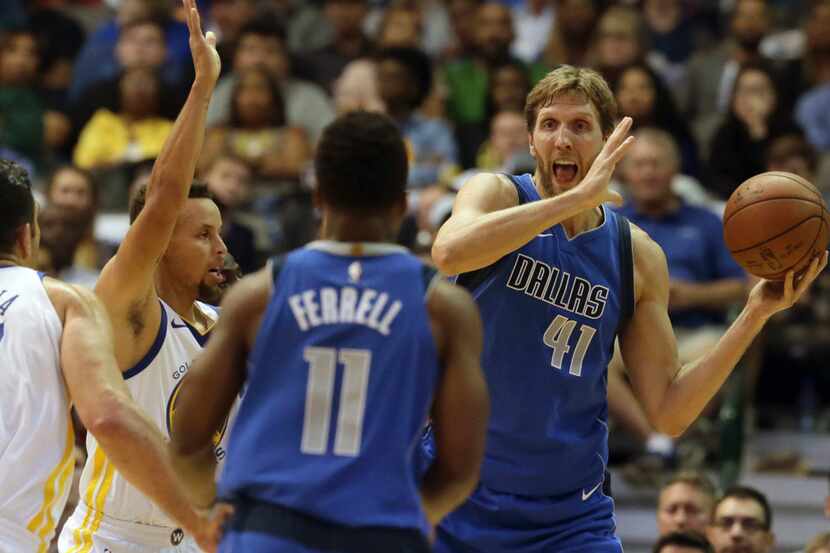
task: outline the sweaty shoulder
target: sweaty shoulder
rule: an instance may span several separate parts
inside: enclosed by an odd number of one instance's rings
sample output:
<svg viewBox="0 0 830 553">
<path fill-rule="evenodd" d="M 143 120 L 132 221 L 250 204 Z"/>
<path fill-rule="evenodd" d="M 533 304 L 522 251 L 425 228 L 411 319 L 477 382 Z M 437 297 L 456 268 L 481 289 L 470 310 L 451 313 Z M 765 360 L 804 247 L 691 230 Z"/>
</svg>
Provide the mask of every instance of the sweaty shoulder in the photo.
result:
<svg viewBox="0 0 830 553">
<path fill-rule="evenodd" d="M 469 207 L 484 212 L 491 212 L 515 206 L 519 204 L 519 197 L 515 187 L 506 176 L 494 173 L 478 173 L 465 182 L 460 191 L 456 200 L 456 207 Z"/>
<path fill-rule="evenodd" d="M 56 279 L 45 277 L 43 281 L 44 288 L 58 315 L 62 323 L 64 323 L 67 310 L 72 309 L 90 309 L 95 303 L 99 301 L 92 291 L 82 287 L 68 284 Z"/>
<path fill-rule="evenodd" d="M 649 290 L 659 293 L 668 288 L 668 269 L 665 255 L 661 247 L 642 229 L 631 222 L 631 233 L 633 250 L 635 295 L 636 301 L 640 301 Z"/>
</svg>

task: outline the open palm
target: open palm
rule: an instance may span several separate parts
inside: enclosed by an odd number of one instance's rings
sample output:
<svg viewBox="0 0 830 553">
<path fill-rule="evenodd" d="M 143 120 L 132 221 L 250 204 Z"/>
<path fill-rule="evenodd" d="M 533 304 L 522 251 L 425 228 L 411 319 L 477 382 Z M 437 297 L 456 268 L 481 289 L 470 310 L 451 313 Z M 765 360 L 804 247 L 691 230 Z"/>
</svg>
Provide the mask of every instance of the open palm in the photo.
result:
<svg viewBox="0 0 830 553">
<path fill-rule="evenodd" d="M 202 30 L 200 16 L 194 0 L 183 0 L 186 11 L 189 34 L 189 42 L 195 70 L 196 80 L 204 80 L 214 84 L 219 77 L 221 66 L 220 58 L 216 49 L 216 37 L 211 31 L 205 35 Z"/>
</svg>

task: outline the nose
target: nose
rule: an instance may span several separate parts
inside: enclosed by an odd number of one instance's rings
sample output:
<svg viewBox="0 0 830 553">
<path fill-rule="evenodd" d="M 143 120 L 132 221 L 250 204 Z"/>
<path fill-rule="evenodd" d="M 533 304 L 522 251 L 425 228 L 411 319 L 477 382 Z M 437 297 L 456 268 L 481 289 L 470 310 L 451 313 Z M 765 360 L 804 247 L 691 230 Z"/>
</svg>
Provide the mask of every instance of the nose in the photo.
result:
<svg viewBox="0 0 830 553">
<path fill-rule="evenodd" d="M 216 241 L 217 239 L 217 253 L 222 255 L 226 255 L 228 253 L 228 249 L 221 236 L 217 234 Z"/>
<path fill-rule="evenodd" d="M 561 124 L 556 132 L 554 140 L 554 144 L 557 149 L 569 151 L 572 150 L 573 146 L 569 132 L 566 125 Z"/>
</svg>

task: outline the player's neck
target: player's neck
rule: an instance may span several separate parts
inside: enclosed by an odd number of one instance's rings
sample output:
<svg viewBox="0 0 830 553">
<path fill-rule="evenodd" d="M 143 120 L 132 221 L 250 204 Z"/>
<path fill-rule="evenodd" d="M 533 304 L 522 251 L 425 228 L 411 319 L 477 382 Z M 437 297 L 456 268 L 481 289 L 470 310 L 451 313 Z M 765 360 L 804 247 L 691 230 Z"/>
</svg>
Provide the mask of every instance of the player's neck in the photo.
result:
<svg viewBox="0 0 830 553">
<path fill-rule="evenodd" d="M 18 256 L 13 254 L 0 254 L 0 267 L 9 266 L 24 266 L 24 264 Z"/>
<path fill-rule="evenodd" d="M 378 215 L 374 216 L 368 215 L 360 218 L 333 213 L 329 213 L 323 218 L 320 239 L 342 242 L 394 242 L 397 232 L 390 223 L 388 217 Z"/>
<path fill-rule="evenodd" d="M 156 275 L 156 290 L 159 298 L 163 301 L 179 315 L 189 321 L 194 321 L 196 313 L 195 303 L 198 298 L 198 288 L 193 288 L 180 283 L 171 278 L 165 276 L 162 271 L 158 271 Z"/>
</svg>

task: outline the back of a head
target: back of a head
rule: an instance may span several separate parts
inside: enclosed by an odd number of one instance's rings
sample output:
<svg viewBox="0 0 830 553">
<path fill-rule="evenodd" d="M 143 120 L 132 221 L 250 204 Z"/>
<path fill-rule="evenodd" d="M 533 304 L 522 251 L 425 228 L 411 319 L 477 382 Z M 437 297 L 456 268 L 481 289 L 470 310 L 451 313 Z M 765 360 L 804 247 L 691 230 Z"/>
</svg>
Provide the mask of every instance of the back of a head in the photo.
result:
<svg viewBox="0 0 830 553">
<path fill-rule="evenodd" d="M 714 553 L 713 548 L 706 538 L 694 532 L 673 532 L 660 538 L 655 544 L 651 553 L 667 553 L 672 546 L 679 549 L 686 550 L 698 551 L 702 553 Z"/>
<path fill-rule="evenodd" d="M 34 223 L 34 203 L 29 176 L 25 169 L 18 164 L 12 161 L 0 159 L 0 252 L 11 253 L 14 249 L 18 228 L 27 223 Z"/>
<path fill-rule="evenodd" d="M 525 115 L 529 133 L 533 132 L 538 114 L 541 109 L 549 105 L 557 98 L 563 95 L 572 94 L 582 95 L 586 101 L 593 105 L 599 116 L 599 120 L 603 135 L 607 136 L 613 131 L 618 115 L 618 110 L 615 98 L 608 83 L 598 72 L 592 69 L 567 65 L 560 65 L 535 85 L 528 96 L 525 108 Z"/>
<path fill-rule="evenodd" d="M 315 171 L 319 195 L 324 204 L 337 210 L 361 213 L 383 211 L 404 200 L 408 173 L 408 163 L 405 145 L 397 127 L 389 117 L 382 114 L 362 111 L 355 111 L 339 117 L 326 128 L 318 145 L 315 160 Z"/>
</svg>

